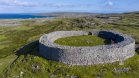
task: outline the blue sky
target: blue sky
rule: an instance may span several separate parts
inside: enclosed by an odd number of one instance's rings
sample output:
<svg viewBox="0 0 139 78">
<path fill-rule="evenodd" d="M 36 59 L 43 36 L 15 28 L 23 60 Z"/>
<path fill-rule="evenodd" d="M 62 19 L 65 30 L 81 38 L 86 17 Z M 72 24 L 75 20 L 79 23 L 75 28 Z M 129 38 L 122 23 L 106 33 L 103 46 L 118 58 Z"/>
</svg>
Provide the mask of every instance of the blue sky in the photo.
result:
<svg viewBox="0 0 139 78">
<path fill-rule="evenodd" d="M 139 11 L 139 0 L 0 0 L 0 13 L 38 13 L 55 12 L 84 12 L 101 13 L 117 13 L 133 11 Z"/>
</svg>

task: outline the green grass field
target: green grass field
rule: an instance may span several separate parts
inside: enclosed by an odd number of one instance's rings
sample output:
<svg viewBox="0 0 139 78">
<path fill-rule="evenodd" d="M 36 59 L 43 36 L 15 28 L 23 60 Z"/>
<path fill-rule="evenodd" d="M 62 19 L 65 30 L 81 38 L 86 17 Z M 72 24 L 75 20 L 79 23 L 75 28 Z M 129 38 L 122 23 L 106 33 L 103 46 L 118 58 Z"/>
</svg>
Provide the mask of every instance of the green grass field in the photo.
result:
<svg viewBox="0 0 139 78">
<path fill-rule="evenodd" d="M 0 42 L 1 42 L 7 38 L 3 35 L 0 35 Z"/>
<path fill-rule="evenodd" d="M 12 55 L 8 56 L 4 58 L 0 59 L 0 75 L 3 74 L 3 73 L 5 69 L 6 68 L 15 60 L 16 56 L 15 55 Z"/>
<path fill-rule="evenodd" d="M 56 40 L 55 43 L 63 45 L 74 46 L 90 46 L 103 45 L 111 43 L 107 40 L 96 36 L 88 35 L 83 35 L 81 36 L 74 36 L 62 38 Z"/>
<path fill-rule="evenodd" d="M 31 42 L 39 39 L 40 36 L 47 33 L 55 31 L 64 30 L 94 30 L 92 29 L 99 30 L 97 29 L 102 30 L 100 29 L 107 30 L 115 30 L 130 35 L 134 38 L 135 38 L 137 44 L 138 43 L 139 45 L 139 25 L 138 20 L 139 14 L 130 14 L 128 15 L 120 15 L 123 17 L 120 21 L 113 23 L 115 24 L 111 23 L 102 24 L 100 19 L 94 18 L 68 18 L 58 19 L 51 21 L 45 21 L 40 24 L 36 24 L 33 22 L 24 21 L 22 26 L 16 27 L 0 27 L 0 74 L 2 78 L 71 78 L 71 76 L 76 76 L 80 78 L 139 78 L 139 52 L 136 52 L 135 56 L 124 61 L 123 65 L 119 65 L 119 61 L 111 64 L 105 64 L 86 66 L 70 66 L 60 63 L 53 61 L 48 60 L 43 58 L 44 57 L 39 56 L 38 47 L 37 45 L 33 45 L 25 49 L 26 54 L 22 54 L 16 55 L 18 49 Z M 87 26 L 81 25 L 87 21 L 88 22 L 94 22 L 97 24 L 96 26 L 92 25 L 85 25 Z M 126 71 L 118 72 L 114 69 L 125 69 L 123 68 L 127 68 L 130 70 Z M 88 35 L 89 43 L 95 38 L 93 36 L 93 38 L 89 36 Z M 103 40 L 100 39 L 102 42 L 104 44 Z M 35 68 L 34 65 L 38 65 Z M 135 24 L 133 26 L 132 22 L 133 23 Z M 83 39 L 85 39 L 83 35 Z M 98 40 L 98 37 L 97 39 L 94 40 Z M 83 45 L 85 45 L 84 42 Z M 71 44 L 74 45 L 76 44 Z"/>
</svg>

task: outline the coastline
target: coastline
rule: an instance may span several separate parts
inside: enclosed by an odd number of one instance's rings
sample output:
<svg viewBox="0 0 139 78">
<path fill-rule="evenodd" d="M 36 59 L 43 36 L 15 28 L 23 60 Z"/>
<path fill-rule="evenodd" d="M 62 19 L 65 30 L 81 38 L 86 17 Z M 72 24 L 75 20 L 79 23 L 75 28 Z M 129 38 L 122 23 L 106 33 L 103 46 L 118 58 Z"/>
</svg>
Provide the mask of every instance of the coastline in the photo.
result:
<svg viewBox="0 0 139 78">
<path fill-rule="evenodd" d="M 29 20 L 27 21 L 33 20 L 39 22 L 41 22 L 54 19 L 55 18 L 57 17 L 49 17 L 51 18 L 47 17 L 45 18 L 34 18 L 22 19 L 23 18 L 17 19 L 0 19 L 0 27 L 4 26 L 8 26 L 6 27 L 11 26 L 21 26 L 22 25 L 22 21 L 24 21 Z"/>
</svg>

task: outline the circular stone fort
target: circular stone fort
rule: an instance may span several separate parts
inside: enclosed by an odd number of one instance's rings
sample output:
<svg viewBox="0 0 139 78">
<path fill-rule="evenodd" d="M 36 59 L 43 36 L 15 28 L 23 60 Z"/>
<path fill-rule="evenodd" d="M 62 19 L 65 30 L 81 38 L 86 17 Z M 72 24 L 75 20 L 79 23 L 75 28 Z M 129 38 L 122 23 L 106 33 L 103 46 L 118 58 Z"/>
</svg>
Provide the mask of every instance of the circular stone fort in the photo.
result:
<svg viewBox="0 0 139 78">
<path fill-rule="evenodd" d="M 70 65 L 90 65 L 97 64 L 110 63 L 118 61 L 123 61 L 133 56 L 134 56 L 135 52 L 135 40 L 131 37 L 125 34 L 109 30 L 104 30 L 102 31 L 58 31 L 43 35 L 40 39 L 39 42 L 39 51 L 42 56 L 49 60 L 51 60 L 61 62 Z M 88 46 L 82 46 L 78 47 L 74 46 L 67 46 L 54 43 L 54 41 L 60 38 L 68 37 L 73 36 L 80 36 L 82 35 L 93 35 L 106 39 L 110 40 L 114 42 L 116 42 L 106 45 Z"/>
</svg>

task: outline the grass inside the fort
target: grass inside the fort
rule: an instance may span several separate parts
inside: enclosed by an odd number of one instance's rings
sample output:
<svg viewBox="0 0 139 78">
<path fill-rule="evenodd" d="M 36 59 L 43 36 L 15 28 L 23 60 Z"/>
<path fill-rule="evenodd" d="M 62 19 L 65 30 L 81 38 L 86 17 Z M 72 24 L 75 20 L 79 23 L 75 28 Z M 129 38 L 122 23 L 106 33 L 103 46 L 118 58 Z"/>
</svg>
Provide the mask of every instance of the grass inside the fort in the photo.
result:
<svg viewBox="0 0 139 78">
<path fill-rule="evenodd" d="M 103 45 L 111 43 L 107 40 L 94 35 L 82 35 L 80 36 L 74 36 L 62 38 L 57 39 L 55 42 L 56 43 L 62 45 L 75 46 L 90 46 Z"/>
</svg>

